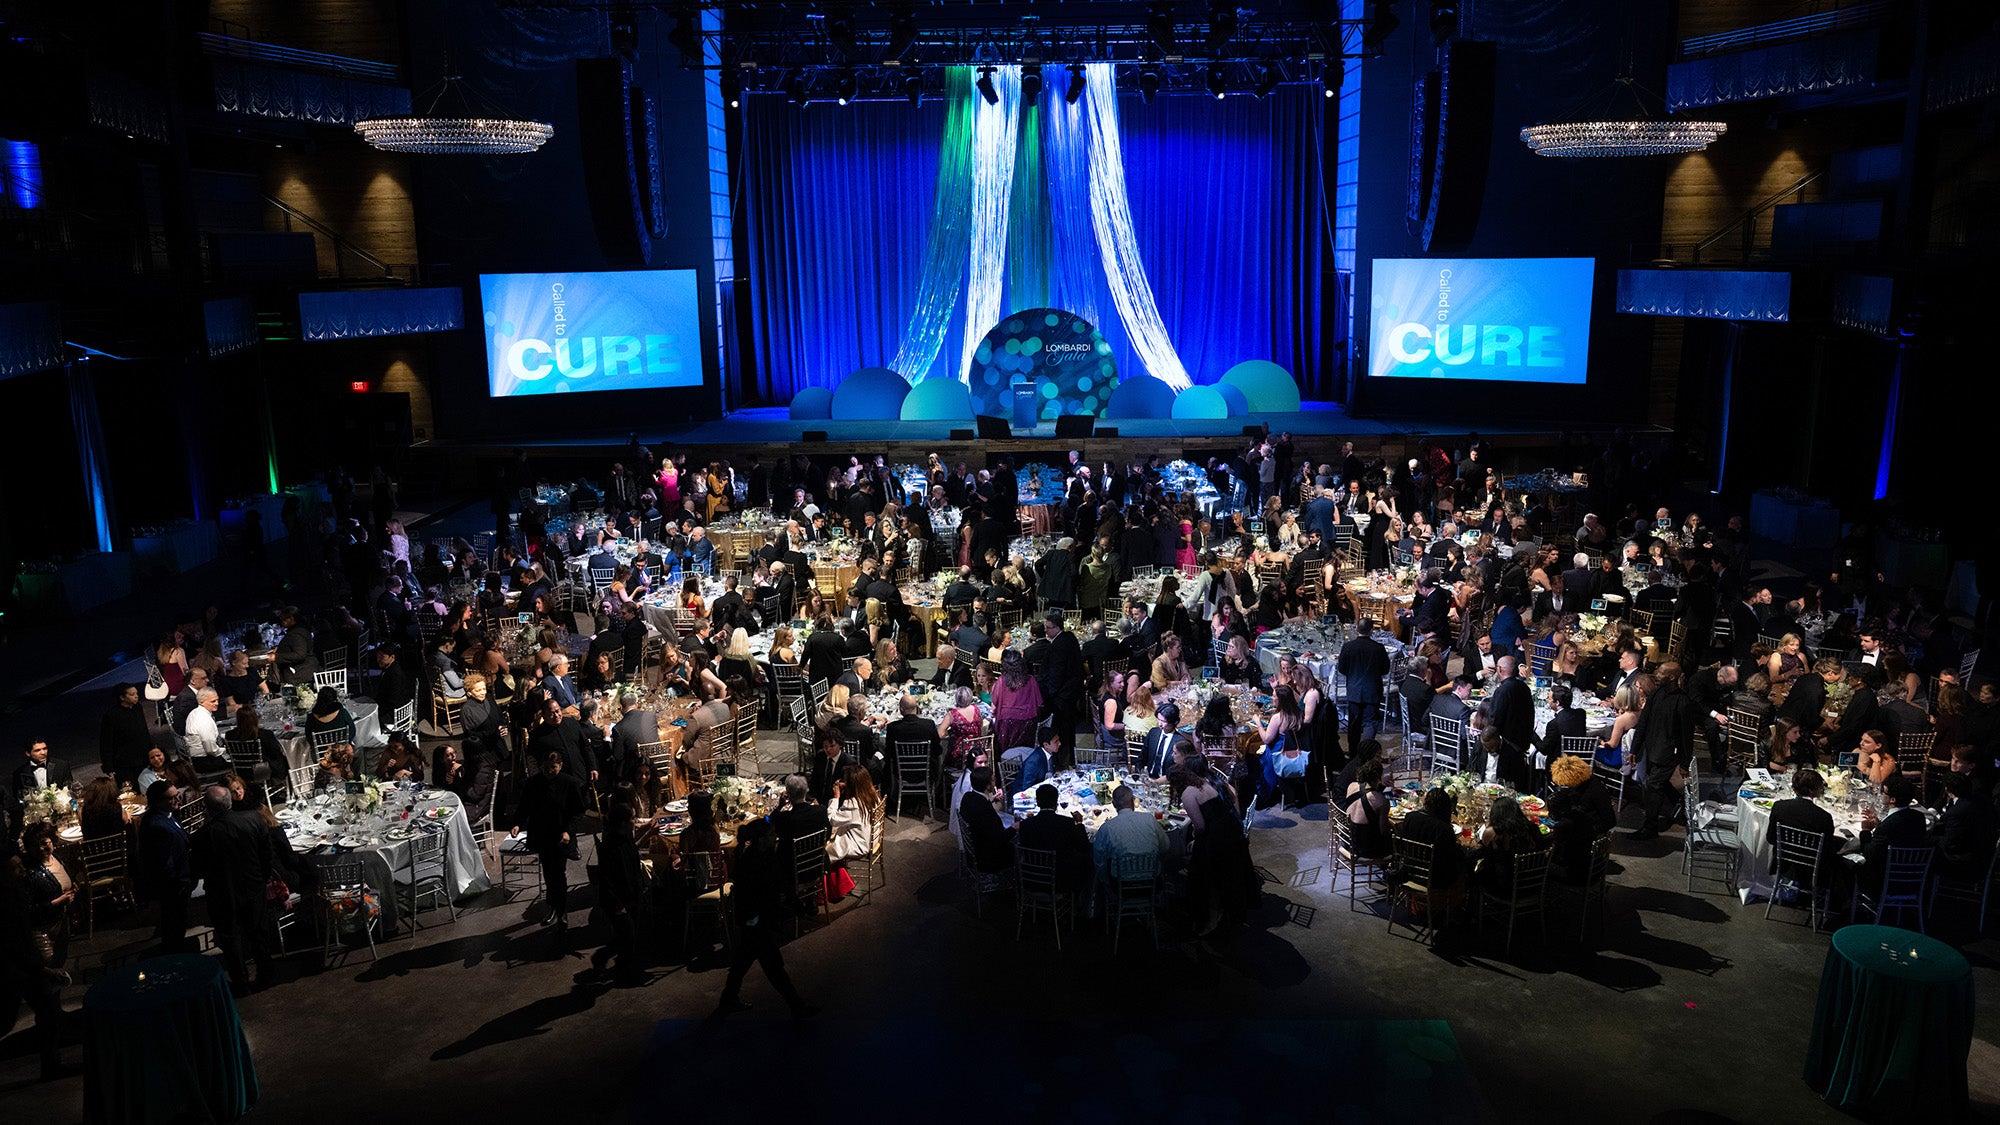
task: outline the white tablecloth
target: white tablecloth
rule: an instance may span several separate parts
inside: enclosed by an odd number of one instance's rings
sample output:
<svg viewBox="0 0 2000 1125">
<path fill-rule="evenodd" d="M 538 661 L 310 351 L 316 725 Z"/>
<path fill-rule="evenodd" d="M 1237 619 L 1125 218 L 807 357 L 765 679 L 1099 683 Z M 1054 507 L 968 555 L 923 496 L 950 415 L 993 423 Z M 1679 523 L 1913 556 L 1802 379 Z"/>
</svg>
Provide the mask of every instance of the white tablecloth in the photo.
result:
<svg viewBox="0 0 2000 1125">
<path fill-rule="evenodd" d="M 1775 847 L 1767 841 L 1771 811 L 1739 793 L 1735 806 L 1739 841 L 1739 852 L 1736 881 L 1740 898 L 1745 903 L 1769 897 L 1774 888 L 1773 862 Z M 1861 818 L 1858 811 L 1846 807 L 1845 802 L 1822 802 L 1832 814 L 1836 830 L 1843 835 L 1842 859 L 1858 863 L 1860 859 L 1857 853 Z M 1789 789 L 1769 799 L 1775 800 L 1789 795 Z"/>
<path fill-rule="evenodd" d="M 392 928 L 398 921 L 392 873 L 408 867 L 412 837 L 396 838 L 410 831 L 438 830 L 445 834 L 446 881 L 455 902 L 483 893 L 492 886 L 459 796 L 446 790 L 424 790 L 419 794 L 403 790 L 391 795 L 376 812 L 362 816 L 353 824 L 329 825 L 324 817 L 348 799 L 343 795 L 317 795 L 294 803 L 279 814 L 296 851 L 303 853 L 344 838 L 365 841 L 346 853 L 362 863 L 369 886 L 380 896 L 383 926 Z M 424 814 L 437 807 L 455 810 L 447 819 L 433 820 Z"/>
<path fill-rule="evenodd" d="M 387 739 L 382 730 L 378 705 L 369 700 L 351 696 L 342 703 L 354 721 L 353 742 L 358 751 L 386 747 Z M 317 758 L 312 751 L 310 740 L 302 727 L 286 730 L 282 718 L 273 726 L 260 710 L 260 720 L 277 735 L 291 767 L 297 768 L 316 762 Z"/>
</svg>

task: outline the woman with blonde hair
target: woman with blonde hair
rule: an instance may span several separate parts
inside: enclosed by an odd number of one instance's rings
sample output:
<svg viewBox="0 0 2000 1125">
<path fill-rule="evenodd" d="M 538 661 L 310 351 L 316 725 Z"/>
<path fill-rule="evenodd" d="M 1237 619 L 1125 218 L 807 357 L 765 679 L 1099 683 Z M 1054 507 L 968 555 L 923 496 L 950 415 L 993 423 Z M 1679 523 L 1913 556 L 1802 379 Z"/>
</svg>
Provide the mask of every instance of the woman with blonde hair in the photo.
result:
<svg viewBox="0 0 2000 1125">
<path fill-rule="evenodd" d="M 799 664 L 799 657 L 795 647 L 796 642 L 794 630 L 788 625 L 779 625 L 775 631 L 770 651 L 770 657 L 773 662 L 794 665 Z"/>
<path fill-rule="evenodd" d="M 1166 633 L 1161 642 L 1162 651 L 1154 660 L 1151 673 L 1151 682 L 1155 691 L 1162 691 L 1191 682 L 1191 672 L 1182 657 L 1182 643 L 1178 633 Z"/>
<path fill-rule="evenodd" d="M 1788 632 L 1781 637 L 1779 644 L 1767 661 L 1766 670 L 1769 683 L 1772 688 L 1787 684 L 1805 673 L 1809 667 L 1802 653 L 1803 642 L 1799 634 Z"/>
<path fill-rule="evenodd" d="M 1140 680 L 1135 683 L 1128 681 L 1128 694 L 1125 711 L 1126 744 L 1142 743 L 1150 732 L 1159 726 L 1152 685 L 1146 681 Z M 1131 673 L 1131 680 L 1137 680 L 1137 673 Z"/>
<path fill-rule="evenodd" d="M 844 767 L 836 782 L 835 799 L 827 806 L 829 833 L 826 848 L 829 860 L 838 864 L 869 854 L 872 843 L 872 824 L 875 810 L 881 806 L 882 799 L 866 769 L 858 764 L 851 763 Z"/>
<path fill-rule="evenodd" d="M 1635 765 L 1629 752 L 1632 734 L 1644 705 L 1644 695 L 1635 679 L 1632 683 L 1619 687 L 1612 700 L 1617 716 L 1602 743 L 1604 748 L 1598 757 L 1602 763 L 1620 768 L 1620 773 L 1632 773 Z"/>
</svg>

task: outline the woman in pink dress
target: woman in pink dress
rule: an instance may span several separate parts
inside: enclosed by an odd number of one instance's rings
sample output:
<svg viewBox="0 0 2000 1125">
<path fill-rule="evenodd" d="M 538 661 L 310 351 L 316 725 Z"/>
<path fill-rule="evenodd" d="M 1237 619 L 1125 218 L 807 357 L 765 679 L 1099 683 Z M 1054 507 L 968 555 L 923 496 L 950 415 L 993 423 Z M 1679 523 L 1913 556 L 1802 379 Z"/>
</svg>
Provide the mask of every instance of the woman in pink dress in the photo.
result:
<svg viewBox="0 0 2000 1125">
<path fill-rule="evenodd" d="M 661 510 L 668 512 L 677 510 L 681 502 L 678 486 L 678 471 L 672 458 L 666 456 L 662 461 L 662 465 L 658 481 L 660 490 Z"/>
<path fill-rule="evenodd" d="M 1193 525 L 1191 521 L 1184 519 L 1180 523 L 1180 541 L 1176 553 L 1176 567 L 1182 573 L 1191 577 L 1199 573 L 1197 554 L 1193 545 Z"/>
</svg>

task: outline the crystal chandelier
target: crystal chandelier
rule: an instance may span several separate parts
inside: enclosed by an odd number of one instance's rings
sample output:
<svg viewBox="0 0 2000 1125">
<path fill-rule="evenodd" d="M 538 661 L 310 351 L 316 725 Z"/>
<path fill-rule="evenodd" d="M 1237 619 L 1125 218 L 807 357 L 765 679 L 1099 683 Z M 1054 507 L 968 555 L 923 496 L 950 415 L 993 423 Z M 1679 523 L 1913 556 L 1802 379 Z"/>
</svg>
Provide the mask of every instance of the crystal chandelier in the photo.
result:
<svg viewBox="0 0 2000 1125">
<path fill-rule="evenodd" d="M 1727 130 L 1724 122 L 1683 120 L 1665 117 L 1661 100 L 1638 85 L 1628 70 L 1617 78 L 1611 92 L 1595 96 L 1596 106 L 1574 107 L 1573 120 L 1535 125 L 1520 130 L 1519 137 L 1530 150 L 1541 156 L 1575 158 L 1645 156 L 1703 151 Z"/>
<path fill-rule="evenodd" d="M 372 146 L 385 151 L 422 154 L 506 155 L 537 151 L 553 134 L 553 126 L 544 122 L 473 112 L 458 75 L 446 75 L 424 115 L 367 119 L 355 123 L 354 130 Z M 437 109 L 447 93 L 455 93 L 467 112 L 458 116 L 438 114 Z"/>
<path fill-rule="evenodd" d="M 1530 126 L 1520 130 L 1520 139 L 1535 154 L 1552 157 L 1613 157 L 1657 155 L 1701 151 L 1726 131 L 1726 123 L 1709 121 L 1664 120 L 1588 121 Z"/>
</svg>

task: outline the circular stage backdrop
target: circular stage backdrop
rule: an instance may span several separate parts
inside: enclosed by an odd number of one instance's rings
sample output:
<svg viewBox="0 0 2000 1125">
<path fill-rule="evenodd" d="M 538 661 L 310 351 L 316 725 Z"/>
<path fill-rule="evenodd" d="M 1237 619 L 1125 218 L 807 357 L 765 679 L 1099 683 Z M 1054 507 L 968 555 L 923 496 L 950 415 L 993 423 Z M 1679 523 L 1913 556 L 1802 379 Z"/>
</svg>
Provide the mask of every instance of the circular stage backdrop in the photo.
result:
<svg viewBox="0 0 2000 1125">
<path fill-rule="evenodd" d="M 987 333 L 975 352 L 969 374 L 969 389 L 976 414 L 1011 417 L 1013 413 L 1012 384 L 1018 379 L 1032 380 L 1037 398 L 1036 418 L 1046 420 L 1069 414 L 1102 415 L 1119 380 L 1109 344 L 1089 321 L 1064 310 L 1043 308 L 1013 313 Z"/>
</svg>

